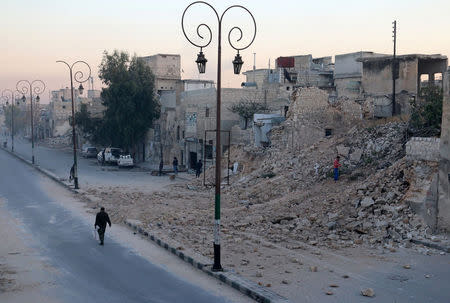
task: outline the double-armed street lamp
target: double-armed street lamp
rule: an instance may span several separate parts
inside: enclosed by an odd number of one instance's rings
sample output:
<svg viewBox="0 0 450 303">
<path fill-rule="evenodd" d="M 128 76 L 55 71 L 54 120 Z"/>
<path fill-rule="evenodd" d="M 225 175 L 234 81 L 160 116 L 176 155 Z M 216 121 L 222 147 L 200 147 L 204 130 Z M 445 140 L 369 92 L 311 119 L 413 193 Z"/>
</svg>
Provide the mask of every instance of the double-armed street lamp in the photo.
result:
<svg viewBox="0 0 450 303">
<path fill-rule="evenodd" d="M 11 105 L 11 151 L 14 152 L 14 109 L 16 97 L 17 96 L 16 93 L 18 92 L 8 89 L 6 89 L 2 91 L 2 97 L 6 99 L 6 104 L 8 107 L 10 103 Z"/>
<path fill-rule="evenodd" d="M 17 91 L 22 94 L 22 102 L 26 102 L 25 94 L 29 93 L 30 97 L 31 117 L 31 130 L 32 152 L 32 164 L 35 164 L 34 145 L 34 126 L 33 103 L 33 93 L 35 96 L 35 102 L 39 103 L 40 99 L 40 95 L 45 91 L 45 83 L 41 80 L 27 81 L 29 80 L 21 80 L 17 82 L 16 87 Z"/>
<path fill-rule="evenodd" d="M 83 83 L 90 79 L 91 73 L 91 69 L 89 65 L 84 61 L 76 61 L 71 65 L 64 61 L 60 60 L 56 63 L 64 63 L 69 69 L 70 78 L 71 86 L 71 92 L 72 114 L 72 128 L 73 150 L 73 158 L 74 156 L 73 170 L 74 188 L 79 190 L 79 186 L 77 170 L 77 146 L 76 141 L 75 120 L 74 97 L 74 92 L 73 79 L 80 84 L 78 88 L 80 94 L 82 94 L 84 89 L 82 83 Z M 75 70 L 75 73 L 73 68 L 76 66 L 84 66 L 88 68 L 88 74 L 86 77 L 82 70 Z"/>
<path fill-rule="evenodd" d="M 207 60 L 202 50 L 208 46 L 212 40 L 212 32 L 210 27 L 203 23 L 197 26 L 197 35 L 204 43 L 198 44 L 194 43 L 187 35 L 184 26 L 184 20 L 186 12 L 191 6 L 198 4 L 202 4 L 211 8 L 215 14 L 218 22 L 217 41 L 218 44 L 217 69 L 216 122 L 216 155 L 215 178 L 215 205 L 214 238 L 214 263 L 212 269 L 214 271 L 219 271 L 223 270 L 221 265 L 220 254 L 220 240 L 219 236 L 220 228 L 220 215 L 221 171 L 221 49 L 222 27 L 223 16 L 231 9 L 236 8 L 245 10 L 252 18 L 254 26 L 254 33 L 250 43 L 243 47 L 237 47 L 231 40 L 231 35 L 234 31 L 239 33 L 239 38 L 235 40 L 238 42 L 243 38 L 243 33 L 240 27 L 235 26 L 230 29 L 228 36 L 228 40 L 231 47 L 237 51 L 237 54 L 232 62 L 235 75 L 239 74 L 243 63 L 242 58 L 238 52 L 247 48 L 253 43 L 256 36 L 257 29 L 255 19 L 248 9 L 240 5 L 233 5 L 225 9 L 220 17 L 214 7 L 203 1 L 196 1 L 187 6 L 183 13 L 181 22 L 183 33 L 188 41 L 193 45 L 200 48 L 200 52 L 197 56 L 196 64 L 200 73 L 205 73 Z M 199 33 L 202 28 L 206 29 L 209 33 L 209 37 L 205 38 Z"/>
</svg>

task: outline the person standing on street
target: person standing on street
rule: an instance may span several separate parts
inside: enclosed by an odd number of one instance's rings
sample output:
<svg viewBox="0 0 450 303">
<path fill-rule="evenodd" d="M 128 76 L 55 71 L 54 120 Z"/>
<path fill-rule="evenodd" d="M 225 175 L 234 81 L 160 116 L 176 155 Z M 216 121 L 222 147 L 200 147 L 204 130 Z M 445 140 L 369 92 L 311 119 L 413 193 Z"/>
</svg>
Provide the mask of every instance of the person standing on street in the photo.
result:
<svg viewBox="0 0 450 303">
<path fill-rule="evenodd" d="M 340 156 L 339 157 L 338 155 L 334 161 L 334 180 L 336 183 L 339 178 L 339 167 L 341 167 L 341 166 L 340 162 L 339 164 Z"/>
<path fill-rule="evenodd" d="M 99 213 L 97 213 L 95 222 L 94 226 L 96 229 L 97 225 L 99 227 L 97 231 L 98 231 L 100 241 L 99 245 L 104 245 L 104 238 L 107 222 L 111 228 L 111 223 L 110 219 L 108 215 L 105 211 L 105 208 L 103 207 L 102 206 Z"/>
<path fill-rule="evenodd" d="M 178 161 L 176 157 L 174 157 L 173 162 L 173 167 L 175 175 L 179 174 L 178 173 Z"/>
<path fill-rule="evenodd" d="M 200 176 L 202 169 L 203 163 L 202 165 L 202 160 L 199 160 L 196 165 L 196 177 L 198 178 Z"/>
</svg>

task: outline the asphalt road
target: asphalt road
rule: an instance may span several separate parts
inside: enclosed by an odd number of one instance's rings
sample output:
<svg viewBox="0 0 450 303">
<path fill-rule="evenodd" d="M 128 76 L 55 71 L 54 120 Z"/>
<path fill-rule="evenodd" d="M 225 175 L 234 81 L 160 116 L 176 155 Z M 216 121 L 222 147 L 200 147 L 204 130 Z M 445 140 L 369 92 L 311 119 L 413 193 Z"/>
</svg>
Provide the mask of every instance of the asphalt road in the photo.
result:
<svg viewBox="0 0 450 303">
<path fill-rule="evenodd" d="M 78 169 L 79 183 L 81 188 L 85 188 L 91 185 L 108 185 L 145 186 L 150 184 L 155 185 L 163 185 L 165 180 L 155 176 L 151 176 L 149 172 L 139 169 L 119 168 L 113 165 L 109 165 L 103 166 L 99 165 L 96 158 L 92 158 L 86 159 L 81 156 L 81 150 L 78 150 Z M 35 163 L 40 166 L 53 173 L 61 179 L 68 180 L 70 169 L 73 163 L 73 150 L 69 148 L 65 149 L 54 149 L 39 145 L 39 142 L 35 142 Z M 31 161 L 31 143 L 26 139 L 16 136 L 14 142 L 15 153 Z M 11 147 L 11 138 L 7 137 L 8 147 L 9 151 Z M 1 142 L 5 141 L 5 137 L 1 136 Z"/>
<path fill-rule="evenodd" d="M 1 173 L 0 196 L 5 201 L 7 210 L 24 224 L 23 229 L 30 235 L 32 240 L 28 244 L 39 250 L 41 256 L 47 260 L 57 273 L 56 286 L 49 290 L 61 302 L 77 303 L 82 302 L 125 302 L 129 303 L 140 302 L 229 302 L 228 300 L 214 295 L 203 289 L 167 271 L 157 264 L 152 263 L 106 236 L 104 247 L 96 244 L 91 236 L 93 227 L 56 202 L 51 192 L 45 192 L 37 180 L 42 177 L 30 167 L 3 151 L 0 151 L 0 169 Z"/>
</svg>

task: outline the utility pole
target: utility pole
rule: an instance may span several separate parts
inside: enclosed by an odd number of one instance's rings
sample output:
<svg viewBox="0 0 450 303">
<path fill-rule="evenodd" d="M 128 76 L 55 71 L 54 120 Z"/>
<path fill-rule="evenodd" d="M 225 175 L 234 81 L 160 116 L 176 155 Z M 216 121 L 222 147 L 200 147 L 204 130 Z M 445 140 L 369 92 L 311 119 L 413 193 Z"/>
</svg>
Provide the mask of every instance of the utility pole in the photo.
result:
<svg viewBox="0 0 450 303">
<path fill-rule="evenodd" d="M 253 53 L 254 57 L 253 72 L 253 81 L 256 85 L 256 77 L 255 73 L 256 67 L 256 53 Z"/>
<path fill-rule="evenodd" d="M 396 20 L 394 20 L 393 25 L 393 51 L 392 72 L 392 79 L 393 83 L 392 88 L 393 86 L 392 97 L 392 115 L 393 117 L 396 113 L 396 78 L 398 74 L 398 68 L 396 60 L 396 47 L 397 29 L 397 25 Z"/>
</svg>

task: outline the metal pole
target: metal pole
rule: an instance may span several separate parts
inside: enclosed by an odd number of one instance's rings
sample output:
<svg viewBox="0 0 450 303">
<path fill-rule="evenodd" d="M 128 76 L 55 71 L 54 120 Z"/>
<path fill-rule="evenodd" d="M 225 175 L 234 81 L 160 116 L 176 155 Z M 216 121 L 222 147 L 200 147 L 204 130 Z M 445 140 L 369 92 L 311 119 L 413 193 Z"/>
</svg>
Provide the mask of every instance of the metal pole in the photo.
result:
<svg viewBox="0 0 450 303">
<path fill-rule="evenodd" d="M 227 167 L 228 165 L 227 170 L 228 175 L 227 178 L 227 185 L 230 185 L 230 179 L 229 181 L 230 175 L 229 171 L 230 169 L 230 160 L 231 144 L 231 140 L 230 135 L 231 137 L 231 133 L 230 131 L 226 131 L 228 132 L 228 162 Z"/>
<path fill-rule="evenodd" d="M 203 159 L 204 157 L 203 170 L 203 184 L 205 187 L 206 183 L 206 176 L 205 178 L 206 172 L 206 141 L 207 135 L 206 137 L 207 132 L 205 129 L 204 138 L 204 152 Z"/>
<path fill-rule="evenodd" d="M 32 87 L 30 83 L 30 97 L 31 115 L 31 131 L 32 149 L 32 164 L 35 164 L 34 147 L 34 123 L 33 108 L 32 91 Z"/>
<path fill-rule="evenodd" d="M 216 156 L 215 179 L 215 212 L 214 235 L 214 262 L 212 270 L 215 271 L 219 271 L 223 270 L 221 265 L 220 250 L 220 240 L 219 236 L 220 230 L 220 209 L 221 187 L 220 189 L 221 181 L 221 113 L 221 19 L 218 25 L 218 52 L 217 83 L 217 90 L 216 131 Z"/>
<path fill-rule="evenodd" d="M 392 101 L 393 106 L 392 109 L 392 115 L 393 117 L 396 113 L 396 79 L 397 73 L 396 54 L 396 21 L 394 21 L 393 24 L 393 43 L 394 41 L 393 50 L 393 62 L 392 73 L 393 89 L 392 96 L 393 94 Z"/>
<path fill-rule="evenodd" d="M 77 146 L 76 141 L 75 120 L 74 99 L 74 89 L 73 85 L 72 68 L 70 68 L 71 91 L 72 111 L 72 127 L 73 147 L 73 152 L 74 162 L 73 166 L 74 170 L 74 187 L 75 189 L 79 189 L 78 179 L 77 172 Z"/>
<path fill-rule="evenodd" d="M 11 151 L 14 152 L 14 105 L 15 101 L 14 98 L 14 93 L 12 93 L 12 100 L 11 105 L 12 103 L 11 116 L 11 138 L 12 142 Z"/>
<path fill-rule="evenodd" d="M 77 143 L 76 130 L 75 126 L 76 124 L 75 117 L 74 100 L 73 71 L 73 67 L 78 64 L 84 64 L 88 68 L 89 74 L 86 76 L 83 71 L 79 70 L 75 72 L 75 81 L 80 83 L 80 92 L 83 88 L 81 84 L 87 81 L 91 75 L 91 69 L 89 65 L 85 62 L 80 60 L 75 62 L 71 65 L 64 61 L 59 60 L 55 63 L 64 63 L 69 69 L 70 78 L 71 86 L 71 92 L 72 114 L 72 128 L 73 150 L 73 156 L 74 160 L 73 167 L 74 188 L 79 190 L 79 185 L 77 167 Z"/>
<path fill-rule="evenodd" d="M 214 7 L 204 1 L 195 1 L 188 6 L 183 13 L 182 20 L 182 27 L 183 33 L 188 41 L 195 46 L 200 47 L 200 53 L 197 60 L 201 60 L 202 49 L 208 46 L 212 39 L 212 32 L 209 26 L 203 23 L 197 27 L 197 35 L 206 42 L 200 45 L 190 40 L 185 31 L 184 26 L 184 17 L 187 9 L 188 9 L 195 4 L 203 4 L 208 6 L 212 9 L 216 16 L 218 21 L 218 45 L 217 94 L 216 131 L 216 152 L 215 181 L 215 199 L 214 244 L 214 263 L 212 269 L 214 271 L 219 271 L 223 270 L 220 261 L 220 240 L 219 236 L 220 228 L 220 201 L 221 169 L 221 43 L 222 19 L 224 15 L 229 9 L 236 8 L 240 8 L 246 10 L 253 20 L 255 30 L 251 42 L 247 45 L 241 48 L 236 47 L 232 42 L 230 37 L 233 30 L 236 30 L 240 32 L 242 39 L 242 30 L 238 27 L 234 27 L 229 31 L 228 40 L 232 48 L 238 51 L 248 48 L 253 42 L 256 36 L 256 23 L 254 18 L 250 11 L 244 7 L 239 5 L 234 5 L 227 8 L 220 17 Z M 203 27 L 209 31 L 209 38 L 204 38 L 198 31 L 200 27 Z M 196 61 L 199 65 L 199 71 L 204 72 L 206 61 Z M 237 41 L 241 40 L 240 37 Z"/>
</svg>

